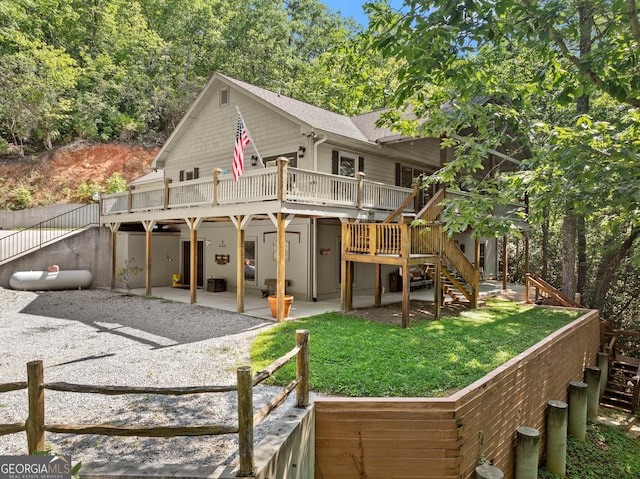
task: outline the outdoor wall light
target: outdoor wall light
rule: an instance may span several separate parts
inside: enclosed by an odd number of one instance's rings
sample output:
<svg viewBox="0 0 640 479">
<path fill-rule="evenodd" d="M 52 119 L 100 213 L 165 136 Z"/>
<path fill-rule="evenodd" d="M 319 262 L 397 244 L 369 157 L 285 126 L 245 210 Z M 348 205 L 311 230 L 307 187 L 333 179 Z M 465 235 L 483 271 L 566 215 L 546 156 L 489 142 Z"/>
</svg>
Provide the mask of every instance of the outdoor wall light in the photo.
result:
<svg viewBox="0 0 640 479">
<path fill-rule="evenodd" d="M 253 155 L 251 157 L 251 164 L 252 166 L 256 166 L 257 164 L 257 160 L 258 160 L 257 156 Z"/>
<path fill-rule="evenodd" d="M 306 150 L 307 149 L 303 146 L 299 146 L 298 153 L 298 158 L 303 158 Z"/>
</svg>

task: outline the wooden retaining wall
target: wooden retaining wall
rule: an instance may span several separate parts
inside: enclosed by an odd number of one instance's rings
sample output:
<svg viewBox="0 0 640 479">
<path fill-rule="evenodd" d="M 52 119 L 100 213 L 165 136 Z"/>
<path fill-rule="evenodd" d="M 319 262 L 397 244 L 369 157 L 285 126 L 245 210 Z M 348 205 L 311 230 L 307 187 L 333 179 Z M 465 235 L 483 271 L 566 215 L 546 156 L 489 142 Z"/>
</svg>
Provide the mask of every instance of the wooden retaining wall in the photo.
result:
<svg viewBox="0 0 640 479">
<path fill-rule="evenodd" d="M 546 403 L 553 399 L 566 401 L 569 381 L 583 380 L 584 367 L 595 364 L 600 344 L 600 323 L 597 311 L 590 311 L 584 315 L 466 388 L 447 398 L 379 398 L 369 399 L 347 398 L 320 398 L 315 400 L 316 418 L 316 479 L 384 479 L 388 478 L 473 479 L 475 467 L 481 457 L 489 460 L 504 472 L 505 479 L 514 479 L 516 429 L 521 426 L 533 427 L 541 432 L 540 458 L 544 449 Z"/>
</svg>

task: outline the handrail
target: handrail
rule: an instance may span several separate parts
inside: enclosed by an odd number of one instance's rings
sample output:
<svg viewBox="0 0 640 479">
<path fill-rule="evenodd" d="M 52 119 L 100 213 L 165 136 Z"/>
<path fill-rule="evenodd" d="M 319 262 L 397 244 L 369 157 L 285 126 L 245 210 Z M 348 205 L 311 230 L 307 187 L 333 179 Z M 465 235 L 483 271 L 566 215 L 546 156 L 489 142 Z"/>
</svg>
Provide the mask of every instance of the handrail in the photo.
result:
<svg viewBox="0 0 640 479">
<path fill-rule="evenodd" d="M 83 205 L 6 236 L 0 239 L 0 265 L 12 259 L 31 251 L 39 249 L 73 233 L 100 224 L 100 208 L 98 204 L 94 203 Z"/>
<path fill-rule="evenodd" d="M 382 223 L 389 223 L 393 221 L 398 215 L 402 213 L 410 203 L 410 202 L 414 200 L 417 195 L 418 191 L 419 191 L 417 187 L 415 187 L 410 195 L 405 199 L 401 205 L 382 221 Z"/>
<path fill-rule="evenodd" d="M 472 307 L 476 307 L 479 285 L 480 273 L 478 269 L 466 256 L 455 242 L 450 239 L 444 232 L 443 234 L 443 254 L 457 272 L 467 283 L 470 287 L 471 291 L 468 296 L 466 291 L 461 291 L 467 298 L 472 303 Z"/>
<path fill-rule="evenodd" d="M 344 248 L 344 252 L 348 254 L 366 254 L 371 256 L 380 255 L 396 255 L 403 258 L 407 258 L 411 255 L 422 255 L 427 256 L 439 254 L 439 239 L 441 230 L 439 224 L 414 226 L 410 224 L 396 223 L 352 223 L 343 225 L 346 231 Z"/>
<path fill-rule="evenodd" d="M 414 193 L 414 190 L 366 180 L 363 173 L 354 178 L 286 166 L 287 159 L 279 159 L 277 165 L 247 172 L 235 181 L 231 175 L 222 175 L 222 171 L 218 169 L 213 170 L 213 176 L 139 189 L 132 189 L 127 192 L 107 195 L 103 195 L 101 215 L 129 214 L 140 211 L 153 211 L 201 206 L 213 207 L 217 206 L 270 201 L 283 201 L 324 205 L 346 206 L 360 209 L 397 210 L 401 211 L 407 208 L 407 197 Z"/>
<path fill-rule="evenodd" d="M 633 384 L 633 391 L 631 403 L 632 414 L 636 412 L 640 398 L 640 332 L 624 330 L 614 330 L 610 341 L 606 349 L 610 363 L 613 361 L 621 361 L 625 358 L 633 358 L 639 360 L 637 366 L 635 373 L 631 380 Z M 625 336 L 629 336 L 636 339 L 633 349 L 633 351 L 628 351 L 618 346 L 618 342 L 619 338 Z M 618 354 L 621 348 L 622 352 L 628 354 Z M 629 355 L 630 352 L 637 354 L 635 355 Z M 610 367 L 608 371 L 612 371 Z"/>
<path fill-rule="evenodd" d="M 530 273 L 525 273 L 525 301 L 530 304 L 531 303 L 530 294 L 530 288 L 532 284 L 535 288 L 535 300 L 537 301 L 542 297 L 540 293 L 541 291 L 559 302 L 562 306 L 578 308 L 584 309 L 584 306 L 569 298 L 559 290 L 543 280 L 540 276 L 536 274 L 535 277 L 531 277 Z"/>
<path fill-rule="evenodd" d="M 0 384 L 0 393 L 26 389 L 28 393 L 28 418 L 25 422 L 0 424 L 0 436 L 23 432 L 27 432 L 28 452 L 32 454 L 45 449 L 45 432 L 82 435 L 91 434 L 114 436 L 164 437 L 239 434 L 238 442 L 240 463 L 237 477 L 245 477 L 254 474 L 253 441 L 253 428 L 263 420 L 295 390 L 297 407 L 306 408 L 309 404 L 309 330 L 296 330 L 296 347 L 253 376 L 250 366 L 239 367 L 237 371 L 238 384 L 223 386 L 204 386 L 172 388 L 86 385 L 61 382 L 44 383 L 44 368 L 42 360 L 27 363 L 28 381 Z M 45 412 L 44 393 L 45 389 L 66 392 L 75 392 L 108 395 L 153 394 L 178 396 L 205 393 L 238 392 L 238 425 L 212 424 L 204 426 L 168 426 L 140 427 L 123 425 L 117 426 L 106 424 L 51 424 L 45 422 Z M 264 406 L 254 414 L 253 409 L 253 388 L 272 375 L 295 357 L 296 361 L 297 377 L 277 394 Z"/>
<path fill-rule="evenodd" d="M 444 207 L 442 203 L 446 196 L 446 192 L 445 188 L 441 188 L 435 193 L 425 205 L 416 215 L 416 219 L 420 219 L 427 222 L 431 222 L 435 221 L 443 209 Z"/>
</svg>

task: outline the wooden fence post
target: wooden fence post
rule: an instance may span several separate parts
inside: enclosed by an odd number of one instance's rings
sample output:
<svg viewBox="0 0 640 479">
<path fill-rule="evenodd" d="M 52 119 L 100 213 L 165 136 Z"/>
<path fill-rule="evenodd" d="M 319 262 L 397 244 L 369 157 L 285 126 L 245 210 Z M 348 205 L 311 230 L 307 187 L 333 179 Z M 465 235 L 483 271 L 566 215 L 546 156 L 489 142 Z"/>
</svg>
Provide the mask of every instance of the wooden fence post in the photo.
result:
<svg viewBox="0 0 640 479">
<path fill-rule="evenodd" d="M 527 304 L 531 304 L 530 293 L 530 273 L 525 273 L 525 303 Z"/>
<path fill-rule="evenodd" d="M 530 427 L 518 427 L 517 432 L 516 467 L 515 472 L 515 479 L 536 479 L 538 474 L 538 450 L 540 435 L 538 430 Z"/>
<path fill-rule="evenodd" d="M 587 391 L 588 387 L 586 383 L 575 381 L 571 381 L 569 387 L 569 399 L 568 403 L 569 407 L 568 420 L 568 430 L 569 434 L 578 440 L 584 442 L 586 438 L 587 406 Z"/>
<path fill-rule="evenodd" d="M 297 355 L 296 361 L 297 377 L 301 379 L 296 388 L 296 406 L 300 408 L 306 408 L 309 404 L 309 330 L 296 330 L 296 342 L 300 349 Z"/>
<path fill-rule="evenodd" d="M 475 470 L 475 475 L 476 479 L 503 479 L 504 475 L 502 471 L 495 467 L 488 464 L 482 464 L 484 465 L 477 466 Z"/>
<path fill-rule="evenodd" d="M 567 429 L 568 427 L 568 404 L 562 401 L 556 400 L 548 401 L 547 416 L 546 463 L 547 470 L 555 475 L 565 476 L 566 472 Z"/>
<path fill-rule="evenodd" d="M 597 355 L 597 366 L 601 369 L 600 380 L 600 384 L 599 393 L 600 399 L 604 394 L 608 379 L 609 357 L 608 353 L 600 352 Z"/>
<path fill-rule="evenodd" d="M 585 382 L 588 386 L 587 397 L 587 418 L 593 420 L 597 418 L 599 406 L 600 392 L 599 394 L 601 371 L 598 367 L 592 366 L 585 367 Z"/>
<path fill-rule="evenodd" d="M 45 450 L 45 441 L 44 422 L 45 424 L 44 389 L 42 388 L 43 380 L 43 362 L 40 360 L 27 363 L 28 385 L 28 408 L 29 412 L 26 427 L 28 446 L 28 453 L 32 454 L 36 452 Z"/>
<path fill-rule="evenodd" d="M 250 477 L 254 475 L 253 417 L 253 388 L 252 369 L 248 366 L 244 366 L 237 369 L 237 378 L 238 428 L 239 468 L 236 477 Z"/>
</svg>

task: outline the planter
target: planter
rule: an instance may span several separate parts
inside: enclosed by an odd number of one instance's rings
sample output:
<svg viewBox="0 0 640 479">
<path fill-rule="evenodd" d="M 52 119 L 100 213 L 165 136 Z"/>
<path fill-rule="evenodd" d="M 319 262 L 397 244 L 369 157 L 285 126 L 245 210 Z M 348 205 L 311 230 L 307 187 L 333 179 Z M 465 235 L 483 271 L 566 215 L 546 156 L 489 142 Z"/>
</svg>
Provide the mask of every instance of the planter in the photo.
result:
<svg viewBox="0 0 640 479">
<path fill-rule="evenodd" d="M 292 295 L 284 295 L 284 318 L 289 317 L 290 313 L 291 305 L 294 298 Z M 272 317 L 277 318 L 277 295 L 269 295 L 268 299 L 271 311 Z"/>
</svg>

